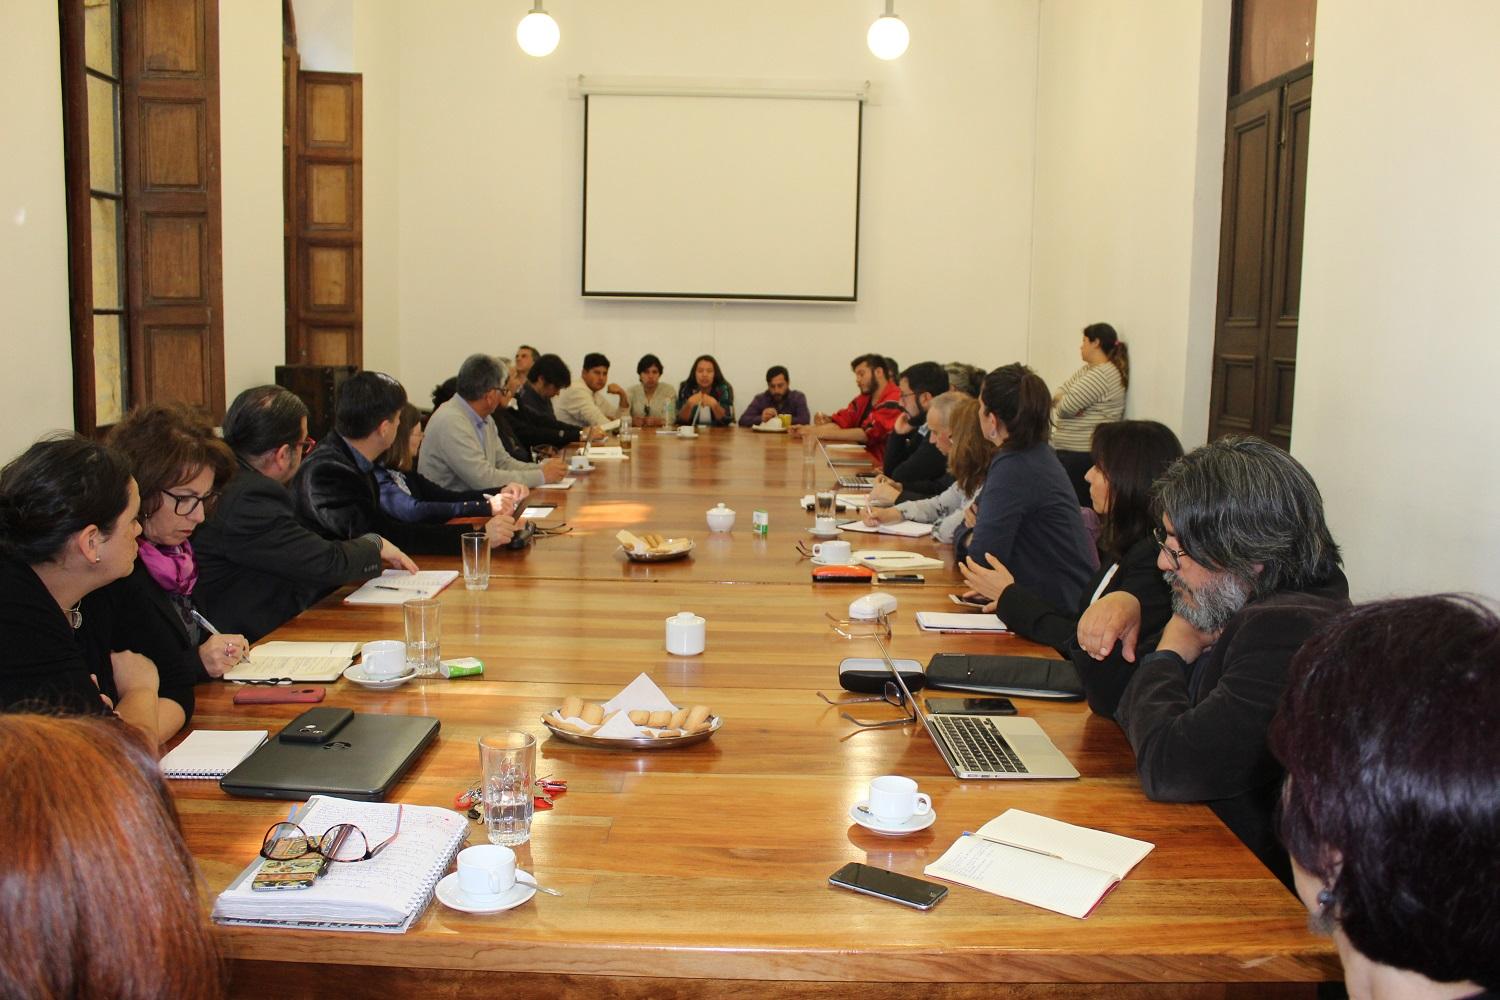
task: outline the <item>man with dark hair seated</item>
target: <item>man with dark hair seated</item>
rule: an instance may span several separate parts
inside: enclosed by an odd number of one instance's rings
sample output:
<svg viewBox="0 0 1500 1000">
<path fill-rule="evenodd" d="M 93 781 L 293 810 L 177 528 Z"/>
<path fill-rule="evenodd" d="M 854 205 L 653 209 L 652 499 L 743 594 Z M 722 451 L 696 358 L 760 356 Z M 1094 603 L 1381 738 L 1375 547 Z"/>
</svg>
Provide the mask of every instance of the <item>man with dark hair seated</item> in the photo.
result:
<svg viewBox="0 0 1500 1000">
<path fill-rule="evenodd" d="M 755 396 L 741 415 L 738 422 L 743 428 L 765 423 L 782 415 L 789 415 L 791 425 L 808 425 L 811 419 L 805 396 L 802 392 L 789 388 L 789 370 L 783 365 L 774 365 L 766 371 L 767 390 Z"/>
<path fill-rule="evenodd" d="M 1500 619 L 1472 598 L 1442 595 L 1370 603 L 1338 615 L 1308 640 L 1292 661 L 1287 692 L 1270 732 L 1271 749 L 1288 772 L 1280 809 L 1280 833 L 1291 855 L 1296 889 L 1318 931 L 1333 935 L 1350 994 L 1356 997 L 1494 997 L 1500 989 L 1500 739 Z"/>
<path fill-rule="evenodd" d="M 331 539 L 352 539 L 372 531 L 393 539 L 412 552 L 452 555 L 458 549 L 458 535 L 471 529 L 469 525 L 432 524 L 401 521 L 388 517 L 380 506 L 374 465 L 395 440 L 406 392 L 399 382 L 384 373 L 358 372 L 341 384 L 336 402 L 335 431 L 314 448 L 295 475 L 292 486 L 299 516 L 319 533 Z M 526 488 L 508 486 L 499 492 L 511 499 L 484 525 L 491 547 L 510 541 L 516 524 L 511 515 Z"/>
<path fill-rule="evenodd" d="M 890 373 L 894 363 L 882 355 L 871 353 L 857 356 L 851 363 L 859 394 L 844 408 L 831 415 L 818 412 L 813 415 L 813 425 L 805 431 L 823 440 L 855 442 L 866 446 L 877 462 L 882 461 L 887 438 L 901 412 L 899 389 Z"/>
<path fill-rule="evenodd" d="M 536 358 L 515 398 L 518 407 L 510 413 L 512 426 L 523 443 L 530 447 L 558 447 L 603 436 L 597 426 L 574 425 L 561 420 L 554 411 L 553 398 L 572 384 L 571 372 L 559 356 L 548 353 Z"/>
<path fill-rule="evenodd" d="M 610 361 L 603 353 L 592 352 L 584 356 L 580 381 L 562 390 L 552 402 L 554 411 L 558 419 L 565 423 L 583 427 L 601 426 L 612 421 L 620 412 L 629 413 L 629 400 L 625 390 L 608 380 Z"/>
<path fill-rule="evenodd" d="M 926 423 L 926 416 L 933 400 L 950 389 L 947 369 L 935 362 L 921 362 L 901 373 L 898 383 L 901 411 L 886 442 L 882 474 L 871 496 L 871 502 L 889 504 L 929 498 L 945 490 L 953 481 L 948 474 L 946 458 L 931 441 Z"/>
<path fill-rule="evenodd" d="M 343 584 L 368 579 L 378 574 L 382 564 L 415 572 L 416 566 L 399 548 L 373 530 L 347 540 L 333 541 L 311 530 L 297 518 L 288 486 L 314 442 L 307 434 L 307 408 L 286 388 L 268 385 L 245 390 L 232 403 L 223 422 L 223 438 L 235 453 L 239 468 L 224 489 L 216 511 L 192 536 L 200 574 L 194 596 L 207 618 L 223 631 L 243 634 L 254 642 Z"/>
<path fill-rule="evenodd" d="M 1348 584 L 1340 568 L 1340 553 L 1326 525 L 1320 493 L 1305 469 L 1287 453 L 1257 438 L 1222 438 L 1174 462 L 1156 485 L 1158 563 L 1172 589 L 1173 612 L 1153 653 L 1144 657 L 1132 673 L 1080 657 L 1080 672 L 1096 711 L 1116 702 L 1113 713 L 1135 751 L 1139 778 L 1148 797 L 1160 801 L 1203 801 L 1280 879 L 1291 885 L 1287 855 L 1275 839 L 1272 818 L 1283 772 L 1266 745 L 1266 733 L 1285 686 L 1289 661 L 1306 638 L 1348 603 Z M 1086 644 L 1090 654 L 1140 630 L 1124 622 L 1106 641 Z"/>
</svg>

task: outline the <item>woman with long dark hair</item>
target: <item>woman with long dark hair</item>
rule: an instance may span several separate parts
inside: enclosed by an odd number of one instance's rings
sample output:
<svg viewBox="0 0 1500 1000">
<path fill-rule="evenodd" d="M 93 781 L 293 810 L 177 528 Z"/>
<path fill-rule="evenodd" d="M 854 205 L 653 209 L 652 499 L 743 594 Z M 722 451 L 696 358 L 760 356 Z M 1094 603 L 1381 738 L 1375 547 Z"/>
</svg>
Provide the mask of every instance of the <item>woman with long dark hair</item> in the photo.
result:
<svg viewBox="0 0 1500 1000">
<path fill-rule="evenodd" d="M 1092 323 L 1083 329 L 1079 352 L 1084 364 L 1065 381 L 1052 398 L 1056 419 L 1053 444 L 1075 490 L 1081 507 L 1090 506 L 1089 488 L 1084 478 L 1090 465 L 1090 442 L 1095 428 L 1101 424 L 1122 420 L 1124 413 L 1126 392 L 1129 381 L 1128 347 L 1109 323 Z"/>
<path fill-rule="evenodd" d="M 1176 436 L 1168 427 L 1153 421 L 1122 421 L 1100 425 L 1093 434 L 1091 465 L 1087 473 L 1092 507 L 1102 520 L 1098 547 L 1102 562 L 1085 587 L 1082 601 L 1070 607 L 1049 603 L 999 569 L 965 569 L 971 587 L 994 602 L 994 609 L 1010 629 L 1030 640 L 1049 645 L 1069 656 L 1083 620 L 1091 614 L 1133 614 L 1135 623 L 1127 637 L 1130 661 L 1150 650 L 1172 614 L 1170 589 L 1156 566 L 1158 551 L 1152 531 L 1151 485 L 1184 452 Z M 1125 610 L 1109 611 L 1118 601 Z M 1082 630 L 1093 633 L 1092 622 Z"/>
<path fill-rule="evenodd" d="M 734 420 L 733 388 L 724 377 L 716 360 L 712 355 L 704 354 L 695 359 L 688 376 L 680 385 L 677 397 L 677 423 L 711 426 L 729 426 Z"/>
<path fill-rule="evenodd" d="M 1045 381 L 1024 365 L 1014 364 L 993 370 L 985 378 L 980 394 L 979 423 L 984 435 L 997 446 L 978 500 L 972 534 L 955 542 L 960 567 L 967 575 L 988 569 L 1001 570 L 1054 607 L 1076 607 L 1097 561 L 1067 476 L 1049 444 L 1051 399 Z"/>
</svg>

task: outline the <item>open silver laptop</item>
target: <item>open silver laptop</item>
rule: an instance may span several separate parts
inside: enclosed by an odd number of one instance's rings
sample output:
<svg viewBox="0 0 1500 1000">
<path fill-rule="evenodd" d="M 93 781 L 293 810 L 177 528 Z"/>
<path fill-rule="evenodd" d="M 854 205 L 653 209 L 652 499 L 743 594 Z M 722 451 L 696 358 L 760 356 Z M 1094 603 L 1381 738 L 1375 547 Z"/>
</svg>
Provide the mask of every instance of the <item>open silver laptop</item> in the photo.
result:
<svg viewBox="0 0 1500 1000">
<path fill-rule="evenodd" d="M 1080 777 L 1079 772 L 1055 746 L 1037 722 L 1027 717 L 929 713 L 912 693 L 898 671 L 891 669 L 894 680 L 915 714 L 921 721 L 952 772 L 960 779 L 1072 779 Z"/>
<path fill-rule="evenodd" d="M 839 490 L 852 491 L 871 490 L 875 485 L 876 473 L 872 471 L 859 473 L 840 472 L 840 467 L 857 467 L 869 469 L 873 463 L 866 452 L 851 452 L 837 455 L 829 451 L 825 443 L 820 439 L 818 443 L 826 462 L 834 473 Z"/>
</svg>

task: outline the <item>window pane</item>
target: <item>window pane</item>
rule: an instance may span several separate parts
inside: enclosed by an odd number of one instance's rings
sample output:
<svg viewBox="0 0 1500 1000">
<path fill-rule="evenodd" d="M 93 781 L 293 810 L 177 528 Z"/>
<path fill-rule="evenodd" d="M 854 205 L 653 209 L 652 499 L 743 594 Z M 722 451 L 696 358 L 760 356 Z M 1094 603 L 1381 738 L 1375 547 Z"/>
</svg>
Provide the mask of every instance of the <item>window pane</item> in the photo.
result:
<svg viewBox="0 0 1500 1000">
<path fill-rule="evenodd" d="M 127 368 L 122 332 L 121 317 L 114 315 L 94 315 L 94 361 L 96 426 L 104 426 L 119 422 L 125 411 Z"/>
<path fill-rule="evenodd" d="M 92 276 L 93 309 L 111 309 L 122 308 L 121 294 L 120 203 L 106 198 L 94 197 L 91 201 Z"/>
<path fill-rule="evenodd" d="M 90 184 L 93 189 L 119 193 L 117 110 L 118 86 L 91 76 L 87 78 L 87 92 L 89 127 Z"/>
<path fill-rule="evenodd" d="M 84 0 L 85 63 L 89 67 L 112 76 L 117 76 L 115 56 L 114 7 L 112 0 Z"/>
</svg>

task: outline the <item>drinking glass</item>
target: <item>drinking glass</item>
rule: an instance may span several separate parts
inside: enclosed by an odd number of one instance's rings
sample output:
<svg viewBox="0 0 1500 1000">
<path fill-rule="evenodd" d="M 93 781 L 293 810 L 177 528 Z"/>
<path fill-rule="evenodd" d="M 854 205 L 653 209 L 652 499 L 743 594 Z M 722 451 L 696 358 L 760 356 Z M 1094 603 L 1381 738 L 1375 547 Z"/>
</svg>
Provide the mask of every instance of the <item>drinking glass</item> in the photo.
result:
<svg viewBox="0 0 1500 1000">
<path fill-rule="evenodd" d="M 441 657 L 440 638 L 441 632 L 440 605 L 435 599 L 417 599 L 405 602 L 403 606 L 405 623 L 406 654 L 408 666 L 414 668 L 418 677 L 438 676 Z"/>
<path fill-rule="evenodd" d="M 489 583 L 491 562 L 491 551 L 486 532 L 466 532 L 461 535 L 461 546 L 465 587 L 471 591 L 487 589 Z"/>
<path fill-rule="evenodd" d="M 828 518 L 834 518 L 836 511 L 836 495 L 834 491 L 818 491 L 815 495 L 815 504 L 814 513 L 815 519 Z"/>
<path fill-rule="evenodd" d="M 513 846 L 526 843 L 530 838 L 530 829 L 533 813 L 533 785 L 536 767 L 536 739 L 526 732 L 507 731 L 483 737 L 479 742 L 483 786 L 482 803 L 488 838 L 492 844 Z"/>
</svg>

